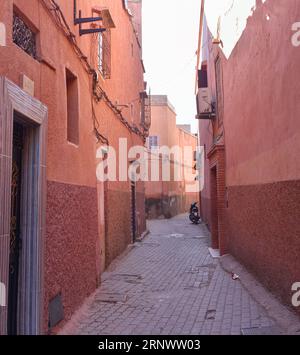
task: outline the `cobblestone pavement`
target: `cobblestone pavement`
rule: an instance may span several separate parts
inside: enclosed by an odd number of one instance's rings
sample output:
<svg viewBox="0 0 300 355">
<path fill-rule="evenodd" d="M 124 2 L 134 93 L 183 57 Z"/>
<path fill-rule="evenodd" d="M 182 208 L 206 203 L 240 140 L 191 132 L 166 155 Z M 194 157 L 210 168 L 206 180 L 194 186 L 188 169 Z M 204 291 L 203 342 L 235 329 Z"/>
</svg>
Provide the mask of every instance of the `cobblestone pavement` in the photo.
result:
<svg viewBox="0 0 300 355">
<path fill-rule="evenodd" d="M 87 309 L 77 322 L 76 328 L 72 330 L 72 334 L 121 335 L 138 334 L 147 335 L 172 335 L 241 334 L 241 328 L 261 327 L 274 325 L 262 307 L 254 301 L 238 280 L 233 280 L 230 274 L 225 272 L 221 267 L 218 260 L 211 257 L 208 250 L 209 236 L 204 226 L 191 226 L 186 215 L 176 217 L 170 220 L 157 220 L 149 222 L 150 235 L 141 242 L 135 244 L 132 250 L 115 263 L 114 267 L 103 274 L 102 285 L 96 292 L 95 297 Z"/>
</svg>

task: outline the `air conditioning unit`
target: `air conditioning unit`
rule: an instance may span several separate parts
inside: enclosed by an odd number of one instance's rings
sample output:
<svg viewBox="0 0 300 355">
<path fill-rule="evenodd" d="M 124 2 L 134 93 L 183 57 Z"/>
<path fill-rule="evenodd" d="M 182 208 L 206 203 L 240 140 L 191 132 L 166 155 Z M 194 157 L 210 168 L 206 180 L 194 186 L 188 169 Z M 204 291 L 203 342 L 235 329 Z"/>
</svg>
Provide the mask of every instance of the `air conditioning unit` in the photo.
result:
<svg viewBox="0 0 300 355">
<path fill-rule="evenodd" d="M 208 85 L 207 71 L 207 67 L 205 66 L 204 65 L 202 69 L 198 71 L 198 83 L 197 104 L 197 114 L 196 118 L 199 119 L 211 119 L 214 117 L 215 113 L 214 104 L 213 104 L 211 91 Z"/>
<path fill-rule="evenodd" d="M 207 87 L 205 88 L 199 88 L 198 93 L 199 108 L 199 112 L 200 114 L 204 114 L 211 113 L 212 111 L 211 102 L 212 104 L 212 98 L 210 89 Z"/>
<path fill-rule="evenodd" d="M 215 117 L 215 106 L 213 102 L 210 88 L 206 87 L 207 88 L 200 88 L 198 89 L 197 98 L 197 114 L 196 119 L 211 119 Z"/>
</svg>

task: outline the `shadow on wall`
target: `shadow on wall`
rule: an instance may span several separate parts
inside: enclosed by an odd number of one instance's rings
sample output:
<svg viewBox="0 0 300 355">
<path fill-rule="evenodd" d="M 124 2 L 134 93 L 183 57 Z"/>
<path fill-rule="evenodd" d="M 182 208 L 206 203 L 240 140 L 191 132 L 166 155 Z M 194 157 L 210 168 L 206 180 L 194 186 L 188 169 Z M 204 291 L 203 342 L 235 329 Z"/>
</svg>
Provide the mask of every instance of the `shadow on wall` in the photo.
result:
<svg viewBox="0 0 300 355">
<path fill-rule="evenodd" d="M 154 198 L 146 198 L 146 218 L 150 220 L 160 218 L 166 218 L 168 219 L 182 213 L 187 212 L 185 198 L 181 196 L 170 196 L 172 197 Z"/>
</svg>

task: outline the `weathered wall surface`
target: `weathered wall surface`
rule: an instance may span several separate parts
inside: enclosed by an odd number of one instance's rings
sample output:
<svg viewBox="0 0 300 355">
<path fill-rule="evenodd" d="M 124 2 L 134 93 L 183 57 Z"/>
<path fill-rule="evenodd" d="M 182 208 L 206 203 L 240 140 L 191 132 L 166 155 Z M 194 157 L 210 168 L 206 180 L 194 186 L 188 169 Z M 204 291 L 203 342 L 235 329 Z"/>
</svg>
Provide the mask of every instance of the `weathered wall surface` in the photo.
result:
<svg viewBox="0 0 300 355">
<path fill-rule="evenodd" d="M 1 48 L 0 73 L 21 86 L 21 78 L 23 73 L 34 82 L 35 89 L 34 96 L 47 106 L 49 117 L 47 145 L 47 217 L 45 259 L 45 312 L 44 317 L 46 330 L 48 325 L 48 304 L 58 293 L 62 293 L 65 315 L 68 319 L 73 311 L 79 306 L 86 296 L 95 289 L 99 275 L 96 269 L 96 261 L 95 246 L 98 235 L 96 182 L 95 173 L 95 145 L 92 133 L 92 121 L 84 118 L 91 117 L 90 105 L 86 103 L 90 98 L 88 94 L 90 90 L 88 79 L 80 80 L 87 77 L 71 47 L 54 25 L 48 14 L 39 1 L 30 2 L 26 1 L 14 1 L 19 10 L 39 31 L 39 53 L 40 57 L 52 65 L 50 66 L 33 59 L 12 42 L 12 27 L 13 3 L 10 1 L 1 6 L 0 17 L 7 27 L 7 47 Z M 80 141 L 78 147 L 67 142 L 65 71 L 66 66 L 79 78 L 80 114 Z M 69 9 L 69 19 L 71 14 Z"/>
<path fill-rule="evenodd" d="M 45 276 L 46 293 L 45 296 L 46 300 L 50 300 L 60 293 L 62 294 L 64 306 L 65 317 L 68 318 L 72 315 L 73 311 L 80 306 L 82 300 L 91 294 L 98 285 L 100 281 L 95 272 L 96 251 L 95 247 L 98 234 L 96 221 L 97 219 L 97 197 L 96 190 L 90 187 L 78 186 L 54 182 L 48 182 L 47 224 L 46 245 Z"/>
<path fill-rule="evenodd" d="M 300 126 L 299 119 L 300 107 L 299 96 L 300 84 L 298 79 L 300 74 L 299 60 L 300 50 L 292 45 L 292 24 L 299 20 L 300 12 L 300 5 L 298 1 L 268 0 L 263 4 L 258 1 L 256 9 L 247 21 L 247 25 L 239 40 L 227 60 L 222 54 L 221 50 L 217 50 L 209 43 L 208 69 L 214 93 L 214 61 L 217 54 L 221 55 L 223 72 L 224 106 L 224 122 L 223 137 L 225 141 L 226 167 L 225 226 L 226 234 L 225 241 L 230 252 L 252 270 L 269 288 L 280 296 L 287 304 L 291 305 L 291 285 L 300 279 L 299 257 L 300 253 L 299 225 L 300 219 L 299 211 L 300 199 L 299 189 L 300 161 L 297 156 L 300 148 Z M 202 195 L 202 209 L 207 221 L 211 224 L 209 215 L 210 203 L 209 183 L 210 179 L 206 178 L 206 185 Z M 209 123 L 200 122 L 201 144 L 212 145 L 212 133 L 208 133 Z M 210 169 L 206 163 L 206 177 Z M 225 34 L 221 40 L 226 41 Z"/>
<path fill-rule="evenodd" d="M 285 1 L 268 1 L 259 7 L 248 20 L 247 28 L 237 45 L 225 67 L 226 106 L 225 111 L 227 180 L 228 192 L 228 208 L 227 212 L 228 226 L 227 232 L 230 249 L 234 255 L 245 262 L 265 283 L 269 288 L 275 291 L 290 305 L 291 285 L 300 279 L 299 257 L 300 253 L 299 225 L 300 221 L 299 209 L 300 205 L 299 181 L 300 175 L 300 161 L 297 156 L 300 149 L 300 125 L 299 121 L 300 103 L 298 98 L 300 89 L 299 72 L 300 49 L 292 46 L 290 29 L 292 24 L 300 18 L 300 5 L 298 1 L 289 1 L 288 7 Z M 271 19 L 266 19 L 267 14 Z"/>
<path fill-rule="evenodd" d="M 100 83 L 110 96 L 118 99 L 118 104 L 129 106 L 122 108 L 122 112 L 129 122 L 139 127 L 140 123 L 140 110 L 139 93 L 144 90 L 142 55 L 142 50 L 140 41 L 135 37 L 139 35 L 134 27 L 135 19 L 131 21 L 131 17 L 127 11 L 123 8 L 123 1 L 114 1 L 104 0 L 100 2 L 110 9 L 116 28 L 111 30 L 111 39 L 112 43 L 111 54 L 111 78 L 104 80 L 100 75 Z M 131 188 L 129 182 L 113 182 L 109 181 L 107 186 L 105 214 L 106 218 L 105 247 L 106 252 L 105 265 L 108 266 L 113 259 L 125 250 L 127 246 L 132 240 L 131 209 Z M 108 107 L 103 102 L 98 104 L 99 129 L 104 136 L 109 138 L 109 143 L 115 150 L 117 154 L 117 162 L 118 164 L 120 154 L 126 156 L 130 148 L 135 145 L 143 146 L 144 142 L 141 138 L 129 132 L 127 128 L 119 121 Z M 145 217 L 145 197 L 144 184 L 138 183 L 136 194 L 136 204 L 137 234 L 140 235 L 146 230 Z M 137 17 L 139 23 L 141 19 L 141 3 L 137 1 L 134 5 L 134 13 Z M 119 138 L 127 138 L 127 152 L 120 152 L 119 145 Z"/>
<path fill-rule="evenodd" d="M 45 260 L 45 309 L 44 320 L 46 332 L 48 324 L 48 304 L 54 296 L 61 292 L 66 320 L 75 311 L 87 295 L 92 292 L 100 281 L 101 270 L 122 252 L 131 241 L 130 206 L 130 183 L 118 183 L 106 184 L 107 204 L 103 205 L 105 190 L 99 187 L 96 180 L 96 139 L 94 134 L 93 117 L 91 105 L 92 91 L 92 77 L 88 75 L 69 42 L 56 25 L 51 15 L 41 1 L 16 0 L 16 1 L 1 1 L 0 12 L 0 22 L 5 23 L 7 35 L 5 47 L 0 47 L 0 73 L 21 87 L 23 73 L 34 82 L 34 96 L 48 107 L 47 168 L 47 218 Z M 123 104 L 131 103 L 132 107 L 124 109 L 123 113 L 130 123 L 139 126 L 140 118 L 139 93 L 144 90 L 143 73 L 143 66 L 141 62 L 141 47 L 136 38 L 131 18 L 123 5 L 123 1 L 94 0 L 78 0 L 78 7 L 85 16 L 92 16 L 94 5 L 107 6 L 117 27 L 111 30 L 111 79 L 104 79 L 99 74 L 99 83 L 113 100 Z M 102 102 L 95 105 L 95 113 L 99 124 L 98 129 L 118 151 L 118 137 L 127 137 L 129 147 L 134 144 L 143 145 L 143 140 L 131 133 L 108 107 Z M 66 67 L 77 77 L 79 96 L 79 144 L 75 145 L 67 141 L 67 122 Z M 32 58 L 12 42 L 13 6 L 37 32 L 38 60 Z M 78 26 L 73 25 L 73 2 L 56 0 L 60 7 L 71 30 L 76 36 L 78 44 L 90 63 L 97 69 L 96 57 L 97 53 L 97 36 L 93 35 L 78 37 Z M 144 186 L 138 186 L 139 198 L 139 233 L 145 231 L 144 208 L 141 202 L 144 198 Z"/>
<path fill-rule="evenodd" d="M 151 159 L 159 160 L 160 176 L 159 181 L 152 181 L 146 182 L 146 208 L 147 218 L 152 219 L 162 216 L 166 218 L 170 218 L 178 214 L 188 211 L 192 202 L 199 201 L 199 192 L 187 192 L 186 187 L 194 184 L 198 186 L 198 182 L 192 181 L 192 183 L 189 181 L 187 176 L 182 176 L 182 181 L 174 181 L 174 166 L 178 165 L 177 157 L 173 156 L 170 162 L 171 171 L 170 176 L 170 181 L 162 181 L 162 172 L 163 166 L 167 166 L 165 161 L 155 153 Z M 197 143 L 197 137 L 176 126 L 176 116 L 175 109 L 165 96 L 157 95 L 152 97 L 152 123 L 149 134 L 151 136 L 158 136 L 158 143 L 160 147 L 165 146 L 171 148 L 176 146 L 180 147 L 182 154 L 182 158 L 179 164 L 182 165 L 184 163 L 183 158 L 184 147 L 192 147 L 192 151 L 196 151 Z M 192 174 L 192 167 L 195 163 L 192 158 L 185 164 L 191 168 L 186 171 Z M 149 169 L 149 177 L 151 173 L 151 169 Z"/>
</svg>

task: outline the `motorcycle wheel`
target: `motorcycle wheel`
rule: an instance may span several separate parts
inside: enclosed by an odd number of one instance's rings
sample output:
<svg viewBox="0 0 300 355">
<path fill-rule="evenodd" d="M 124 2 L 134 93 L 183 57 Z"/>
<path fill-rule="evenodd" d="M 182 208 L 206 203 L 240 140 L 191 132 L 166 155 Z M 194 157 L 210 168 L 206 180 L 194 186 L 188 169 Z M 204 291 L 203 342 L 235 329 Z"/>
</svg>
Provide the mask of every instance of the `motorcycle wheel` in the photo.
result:
<svg viewBox="0 0 300 355">
<path fill-rule="evenodd" d="M 189 218 L 192 223 L 194 223 L 195 219 L 193 214 L 191 214 L 190 213 Z"/>
</svg>

